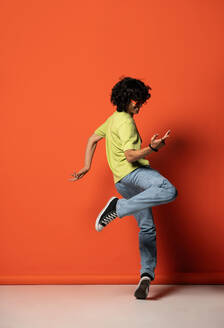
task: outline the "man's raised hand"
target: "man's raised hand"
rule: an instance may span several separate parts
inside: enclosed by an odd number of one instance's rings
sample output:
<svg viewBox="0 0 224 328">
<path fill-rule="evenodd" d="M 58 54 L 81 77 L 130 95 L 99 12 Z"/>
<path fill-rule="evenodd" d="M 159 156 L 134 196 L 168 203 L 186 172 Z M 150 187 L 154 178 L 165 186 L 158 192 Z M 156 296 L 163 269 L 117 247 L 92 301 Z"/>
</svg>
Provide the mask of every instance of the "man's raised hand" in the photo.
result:
<svg viewBox="0 0 224 328">
<path fill-rule="evenodd" d="M 153 137 L 151 139 L 151 146 L 154 148 L 158 149 L 162 148 L 165 144 L 165 140 L 168 138 L 171 131 L 172 130 L 168 130 L 162 138 L 158 139 L 155 138 L 159 135 L 157 134 L 153 135 Z"/>
</svg>

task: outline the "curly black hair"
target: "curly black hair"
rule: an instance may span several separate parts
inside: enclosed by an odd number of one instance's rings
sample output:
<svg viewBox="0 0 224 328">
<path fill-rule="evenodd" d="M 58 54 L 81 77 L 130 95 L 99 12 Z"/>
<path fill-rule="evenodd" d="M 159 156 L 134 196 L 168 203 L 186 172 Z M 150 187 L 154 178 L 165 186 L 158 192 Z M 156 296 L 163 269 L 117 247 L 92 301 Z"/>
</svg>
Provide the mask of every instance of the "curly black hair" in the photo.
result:
<svg viewBox="0 0 224 328">
<path fill-rule="evenodd" d="M 149 85 L 145 85 L 141 80 L 129 77 L 120 77 L 120 81 L 118 82 L 113 86 L 110 100 L 112 104 L 117 106 L 117 110 L 118 112 L 127 111 L 127 107 L 132 99 L 133 100 L 141 103 L 142 104 L 146 102 L 151 96 L 152 95 L 148 91 L 152 89 Z"/>
</svg>

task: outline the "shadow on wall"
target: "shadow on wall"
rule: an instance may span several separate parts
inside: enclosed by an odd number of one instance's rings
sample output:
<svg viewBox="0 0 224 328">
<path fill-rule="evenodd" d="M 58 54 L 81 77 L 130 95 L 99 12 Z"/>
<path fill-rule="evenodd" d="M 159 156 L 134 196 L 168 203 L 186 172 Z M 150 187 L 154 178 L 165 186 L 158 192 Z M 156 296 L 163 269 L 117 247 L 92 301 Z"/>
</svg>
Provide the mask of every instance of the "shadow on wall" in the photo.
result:
<svg viewBox="0 0 224 328">
<path fill-rule="evenodd" d="M 206 144 L 202 145 L 200 140 L 195 137 L 197 134 L 191 128 L 191 133 L 181 130 L 180 136 L 184 135 L 184 139 L 177 135 L 172 141 L 168 140 L 166 148 L 164 147 L 160 153 L 153 155 L 150 161 L 151 167 L 157 170 L 171 182 L 174 184 L 178 191 L 178 196 L 174 202 L 154 207 L 153 212 L 158 234 L 160 238 L 159 243 L 163 247 L 159 250 L 160 264 L 158 261 L 158 266 L 162 265 L 163 268 L 166 273 L 173 272 L 183 273 L 192 272 L 203 272 L 203 267 L 212 257 L 212 251 L 208 254 L 208 247 L 215 248 L 215 245 L 207 245 L 213 241 L 204 239 L 204 219 L 207 214 L 200 205 L 195 209 L 195 196 L 199 191 L 197 184 L 197 168 L 200 168 L 203 157 L 205 153 Z M 100 211 L 111 196 L 120 196 L 117 192 L 113 182 L 112 172 L 104 165 L 100 165 L 101 167 L 96 170 L 102 173 L 98 182 L 98 190 L 100 190 L 100 199 L 98 194 L 91 195 L 88 199 L 89 204 L 91 208 L 96 208 L 96 214 Z M 133 225 L 130 231 L 131 235 L 138 234 L 139 230 Z M 191 172 L 195 172 L 195 176 L 192 176 Z"/>
<path fill-rule="evenodd" d="M 214 268 L 211 261 L 215 261 L 213 255 L 217 247 L 216 242 L 209 237 L 209 229 L 210 224 L 205 223 L 211 221 L 207 208 L 199 200 L 203 198 L 200 196 L 206 192 L 202 189 L 206 179 L 203 175 L 201 169 L 208 147 L 206 143 L 202 143 L 201 139 L 197 138 L 197 133 L 191 129 L 190 133 L 181 130 L 182 139 L 179 135 L 169 143 L 170 139 L 167 143 L 166 149 L 157 156 L 153 157 L 153 164 L 150 165 L 156 169 L 172 183 L 178 189 L 178 196 L 175 201 L 168 204 L 161 205 L 153 208 L 153 212 L 158 232 L 163 249 L 162 261 L 165 266 L 165 271 L 169 271 L 183 273 L 200 273 L 212 271 Z"/>
</svg>

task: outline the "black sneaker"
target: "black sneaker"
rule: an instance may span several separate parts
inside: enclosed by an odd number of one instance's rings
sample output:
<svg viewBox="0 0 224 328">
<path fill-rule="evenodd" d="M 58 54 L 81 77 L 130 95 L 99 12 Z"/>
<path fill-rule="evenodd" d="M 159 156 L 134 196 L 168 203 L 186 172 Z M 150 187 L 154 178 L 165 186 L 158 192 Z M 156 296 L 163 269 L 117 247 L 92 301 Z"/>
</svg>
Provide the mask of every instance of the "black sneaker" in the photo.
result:
<svg viewBox="0 0 224 328">
<path fill-rule="evenodd" d="M 134 296 L 138 299 L 146 299 L 147 297 L 149 292 L 149 288 L 151 280 L 150 277 L 147 276 L 143 276 L 140 280 L 138 285 L 135 291 Z"/>
<path fill-rule="evenodd" d="M 95 227 L 98 232 L 100 231 L 108 224 L 117 217 L 116 208 L 116 204 L 118 200 L 118 198 L 114 197 L 112 197 L 108 202 L 101 212 L 99 214 L 96 221 L 95 226 Z"/>
</svg>

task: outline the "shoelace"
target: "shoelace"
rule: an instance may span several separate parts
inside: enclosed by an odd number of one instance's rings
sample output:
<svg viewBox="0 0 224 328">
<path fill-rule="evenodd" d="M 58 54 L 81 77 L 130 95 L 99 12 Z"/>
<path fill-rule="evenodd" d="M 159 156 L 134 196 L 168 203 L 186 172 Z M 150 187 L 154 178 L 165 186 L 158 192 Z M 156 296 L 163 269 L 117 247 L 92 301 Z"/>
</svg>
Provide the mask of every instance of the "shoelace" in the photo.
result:
<svg viewBox="0 0 224 328">
<path fill-rule="evenodd" d="M 111 222 L 111 221 L 117 217 L 117 215 L 115 211 L 114 211 L 110 213 L 102 220 L 102 223 L 107 224 Z"/>
</svg>

